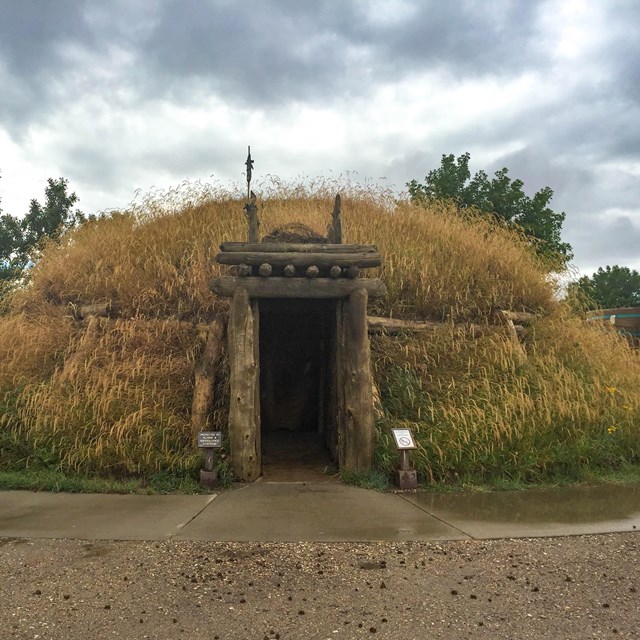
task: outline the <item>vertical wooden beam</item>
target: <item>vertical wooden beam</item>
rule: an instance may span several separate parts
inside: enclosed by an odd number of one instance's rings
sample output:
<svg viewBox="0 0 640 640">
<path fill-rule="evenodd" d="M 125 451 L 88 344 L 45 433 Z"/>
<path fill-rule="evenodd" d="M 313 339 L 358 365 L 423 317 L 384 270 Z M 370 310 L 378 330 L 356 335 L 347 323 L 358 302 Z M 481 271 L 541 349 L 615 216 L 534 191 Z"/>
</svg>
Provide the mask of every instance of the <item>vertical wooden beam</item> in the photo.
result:
<svg viewBox="0 0 640 640">
<path fill-rule="evenodd" d="M 59 375 L 58 380 L 60 383 L 73 381 L 85 360 L 96 346 L 100 337 L 100 320 L 96 315 L 90 316 L 84 333 L 79 341 L 76 349 L 65 361 L 62 370 Z"/>
<path fill-rule="evenodd" d="M 338 193 L 335 198 L 333 211 L 332 214 L 332 221 L 329 226 L 328 241 L 332 244 L 342 244 L 342 233 L 341 210 L 341 198 Z"/>
<path fill-rule="evenodd" d="M 257 243 L 259 236 L 259 225 L 258 212 L 256 202 L 256 197 L 254 193 L 250 191 L 250 201 L 246 204 L 244 208 L 248 223 L 248 241 L 252 243 Z"/>
<path fill-rule="evenodd" d="M 339 382 L 342 388 L 342 403 L 339 451 L 342 455 L 341 468 L 354 472 L 369 472 L 373 465 L 375 437 L 370 356 L 370 345 L 368 335 L 367 306 L 368 296 L 366 289 L 358 289 L 343 303 L 341 340 L 339 364 L 342 371 Z"/>
<path fill-rule="evenodd" d="M 233 471 L 238 480 L 246 482 L 254 481 L 261 475 L 261 456 L 259 394 L 259 364 L 257 354 L 258 344 L 258 309 L 256 301 L 252 305 L 247 290 L 240 288 L 234 294 L 231 306 L 228 327 L 230 371 L 230 395 L 229 428 L 231 462 Z"/>
<path fill-rule="evenodd" d="M 208 431 L 209 416 L 213 403 L 213 395 L 215 380 L 215 367 L 222 353 L 224 328 L 224 323 L 220 317 L 216 317 L 209 326 L 207 340 L 201 359 L 195 369 L 194 376 L 194 390 L 191 415 L 192 431 L 195 439 L 200 431 Z"/>
<path fill-rule="evenodd" d="M 330 320 L 328 349 L 329 357 L 327 364 L 327 383 L 328 387 L 326 416 L 327 424 L 325 442 L 333 460 L 341 467 L 343 456 L 340 449 L 340 428 L 343 403 L 342 396 L 342 349 L 341 345 L 342 335 L 342 300 L 336 300 L 333 315 Z"/>
</svg>

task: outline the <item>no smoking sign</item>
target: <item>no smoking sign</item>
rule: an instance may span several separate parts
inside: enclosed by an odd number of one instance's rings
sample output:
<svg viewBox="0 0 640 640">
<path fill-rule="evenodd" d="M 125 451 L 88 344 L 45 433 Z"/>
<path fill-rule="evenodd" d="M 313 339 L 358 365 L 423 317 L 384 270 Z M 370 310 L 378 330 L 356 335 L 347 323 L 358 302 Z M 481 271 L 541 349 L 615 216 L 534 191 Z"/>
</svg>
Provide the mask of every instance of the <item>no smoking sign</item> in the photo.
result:
<svg viewBox="0 0 640 640">
<path fill-rule="evenodd" d="M 407 429 L 391 429 L 395 440 L 396 446 L 398 450 L 409 450 L 417 448 L 411 430 Z"/>
</svg>

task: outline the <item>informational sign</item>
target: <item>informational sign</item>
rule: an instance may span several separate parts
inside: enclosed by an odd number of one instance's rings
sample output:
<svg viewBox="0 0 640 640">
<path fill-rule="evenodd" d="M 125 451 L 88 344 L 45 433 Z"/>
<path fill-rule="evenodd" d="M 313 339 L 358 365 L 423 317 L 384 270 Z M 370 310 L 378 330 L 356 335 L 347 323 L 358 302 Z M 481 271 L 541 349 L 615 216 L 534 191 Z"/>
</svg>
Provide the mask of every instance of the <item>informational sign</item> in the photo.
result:
<svg viewBox="0 0 640 640">
<path fill-rule="evenodd" d="M 212 432 L 200 432 L 198 435 L 198 448 L 220 448 L 222 445 L 222 432 L 218 431 L 214 431 Z"/>
<path fill-rule="evenodd" d="M 409 450 L 417 448 L 411 430 L 407 429 L 391 429 L 395 440 L 396 446 L 398 450 Z"/>
</svg>

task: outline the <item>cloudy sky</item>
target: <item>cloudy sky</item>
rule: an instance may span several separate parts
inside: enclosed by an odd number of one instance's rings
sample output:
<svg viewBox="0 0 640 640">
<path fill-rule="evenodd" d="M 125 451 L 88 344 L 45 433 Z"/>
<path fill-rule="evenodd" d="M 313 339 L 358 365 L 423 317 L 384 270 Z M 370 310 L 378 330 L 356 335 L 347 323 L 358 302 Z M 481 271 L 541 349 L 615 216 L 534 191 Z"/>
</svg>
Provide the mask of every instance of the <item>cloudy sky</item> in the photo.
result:
<svg viewBox="0 0 640 640">
<path fill-rule="evenodd" d="M 127 205 L 138 191 L 179 185 L 184 179 L 241 183 L 247 146 L 251 143 L 257 180 L 270 173 L 283 178 L 347 175 L 362 181 L 381 181 L 401 192 L 409 179 L 421 179 L 440 162 L 441 154 L 471 152 L 471 170 L 508 168 L 512 177 L 523 179 L 529 196 L 547 184 L 556 192 L 551 207 L 566 212 L 563 239 L 573 244 L 576 267 L 587 274 L 609 263 L 640 269 L 640 2 L 633 0 L 0 0 L 0 205 L 5 213 L 23 216 L 32 197 L 42 198 L 47 178 L 66 176 L 86 213 Z"/>
</svg>

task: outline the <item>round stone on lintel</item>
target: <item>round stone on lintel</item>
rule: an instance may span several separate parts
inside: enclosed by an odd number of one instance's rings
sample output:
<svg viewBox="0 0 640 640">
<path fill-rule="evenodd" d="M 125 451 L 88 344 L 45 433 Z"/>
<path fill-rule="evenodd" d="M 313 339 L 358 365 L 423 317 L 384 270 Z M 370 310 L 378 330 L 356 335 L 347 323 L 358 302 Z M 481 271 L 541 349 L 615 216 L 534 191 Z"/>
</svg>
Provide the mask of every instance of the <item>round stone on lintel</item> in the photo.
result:
<svg viewBox="0 0 640 640">
<path fill-rule="evenodd" d="M 259 275 L 263 277 L 269 277 L 272 273 L 272 267 L 269 263 L 264 263 L 260 265 L 259 270 Z"/>
<path fill-rule="evenodd" d="M 360 268 L 356 265 L 351 265 L 345 269 L 345 274 L 347 278 L 350 278 L 352 279 L 357 278 L 360 272 Z"/>
</svg>

